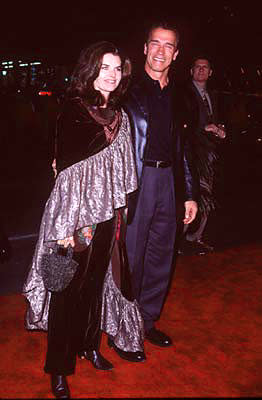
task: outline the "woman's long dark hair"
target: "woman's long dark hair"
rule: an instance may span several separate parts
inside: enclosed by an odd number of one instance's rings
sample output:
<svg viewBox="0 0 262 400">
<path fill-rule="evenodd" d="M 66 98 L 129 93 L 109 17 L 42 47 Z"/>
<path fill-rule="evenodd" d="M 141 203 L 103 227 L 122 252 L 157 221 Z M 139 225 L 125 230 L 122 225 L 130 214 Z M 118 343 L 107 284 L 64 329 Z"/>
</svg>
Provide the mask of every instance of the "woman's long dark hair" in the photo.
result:
<svg viewBox="0 0 262 400">
<path fill-rule="evenodd" d="M 121 60 L 122 76 L 121 80 L 117 88 L 109 95 L 108 106 L 115 108 L 126 91 L 128 87 L 131 77 L 131 61 L 121 53 L 119 49 L 112 43 L 105 41 L 100 41 L 82 50 L 78 61 L 73 72 L 70 85 L 68 89 L 68 93 L 69 97 L 79 97 L 86 101 L 89 105 L 102 106 L 105 102 L 105 98 L 99 91 L 94 89 L 94 82 L 99 74 L 104 54 L 110 53 L 119 56 Z"/>
</svg>

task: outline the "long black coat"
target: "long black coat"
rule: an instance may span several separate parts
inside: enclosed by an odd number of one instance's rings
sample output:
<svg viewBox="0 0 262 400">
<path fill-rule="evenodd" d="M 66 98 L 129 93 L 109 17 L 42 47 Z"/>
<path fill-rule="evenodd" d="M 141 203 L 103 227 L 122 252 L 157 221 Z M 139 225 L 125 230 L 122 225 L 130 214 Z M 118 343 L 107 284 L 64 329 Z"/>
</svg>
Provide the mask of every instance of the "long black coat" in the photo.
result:
<svg viewBox="0 0 262 400">
<path fill-rule="evenodd" d="M 216 137 L 215 135 L 204 130 L 205 126 L 209 123 L 209 117 L 203 100 L 194 84 L 190 82 L 183 88 L 183 95 L 187 110 L 187 114 L 190 118 L 190 125 L 193 127 L 190 131 L 189 137 L 191 144 L 194 164 L 196 167 L 200 184 L 200 190 L 199 207 L 201 211 L 208 214 L 210 210 L 215 208 L 216 203 L 214 193 L 214 179 L 217 173 L 219 167 L 218 146 L 221 142 L 221 139 Z M 213 113 L 212 122 L 216 124 L 219 122 L 218 117 L 218 111 L 217 98 L 214 91 L 208 90 L 212 106 Z"/>
</svg>

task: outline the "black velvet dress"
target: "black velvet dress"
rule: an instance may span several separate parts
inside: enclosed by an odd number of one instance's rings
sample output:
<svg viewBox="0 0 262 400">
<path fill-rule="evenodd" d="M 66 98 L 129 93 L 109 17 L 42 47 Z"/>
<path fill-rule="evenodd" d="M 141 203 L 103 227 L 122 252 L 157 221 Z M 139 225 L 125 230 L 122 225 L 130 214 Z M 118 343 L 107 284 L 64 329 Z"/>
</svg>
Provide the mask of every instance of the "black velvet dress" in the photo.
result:
<svg viewBox="0 0 262 400">
<path fill-rule="evenodd" d="M 76 357 L 78 352 L 98 349 L 102 330 L 112 337 L 116 346 L 125 351 L 143 351 L 143 323 L 136 300 L 133 298 L 125 247 L 126 196 L 137 188 L 136 172 L 130 133 L 129 121 L 126 114 L 121 110 L 121 125 L 118 133 L 112 143 L 108 143 L 103 126 L 97 123 L 88 112 L 80 99 L 76 99 L 66 104 L 58 122 L 56 154 L 58 173 L 54 187 L 46 204 L 41 224 L 38 241 L 30 270 L 23 291 L 28 301 L 28 307 L 26 315 L 26 329 L 41 329 L 48 330 L 48 347 L 45 371 L 49 373 L 68 375 L 74 373 Z M 80 265 L 72 281 L 64 291 L 57 293 L 51 293 L 45 289 L 41 274 L 41 257 L 48 248 L 53 246 L 56 241 L 73 235 L 76 242 L 74 257 Z"/>
</svg>

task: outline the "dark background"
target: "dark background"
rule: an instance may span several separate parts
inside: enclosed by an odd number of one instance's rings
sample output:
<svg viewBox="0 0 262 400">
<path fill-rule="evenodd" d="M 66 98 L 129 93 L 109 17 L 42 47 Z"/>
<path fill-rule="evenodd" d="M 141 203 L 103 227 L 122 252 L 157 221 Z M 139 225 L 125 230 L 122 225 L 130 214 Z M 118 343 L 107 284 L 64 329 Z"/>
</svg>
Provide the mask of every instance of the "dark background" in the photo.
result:
<svg viewBox="0 0 262 400">
<path fill-rule="evenodd" d="M 74 5 L 70 2 L 50 2 L 46 1 L 26 4 L 26 2 L 3 4 L 0 28 L 0 45 L 3 56 L 18 54 L 22 55 L 27 54 L 38 56 L 48 56 L 53 62 L 68 63 L 75 62 L 82 47 L 97 40 L 111 40 L 124 47 L 135 59 L 140 58 L 143 48 L 143 41 L 144 29 L 153 19 L 169 19 L 176 23 L 181 33 L 181 52 L 177 62 L 183 64 L 188 61 L 192 54 L 201 50 L 207 50 L 214 59 L 215 63 L 222 67 L 237 63 L 262 63 L 261 45 L 262 33 L 259 2 L 213 1 L 205 2 L 201 1 L 151 2 L 100 2 L 78 2 Z"/>
<path fill-rule="evenodd" d="M 236 79 L 232 91 L 223 91 L 217 86 L 221 109 L 221 122 L 226 123 L 227 137 L 220 147 L 221 165 L 217 195 L 219 204 L 216 212 L 211 215 L 206 233 L 208 241 L 215 246 L 217 252 L 228 246 L 249 241 L 261 240 L 262 215 L 261 211 L 262 179 L 262 80 L 258 73 L 252 85 L 241 84 L 248 79 L 246 74 L 241 81 L 241 67 L 245 71 L 262 71 L 262 28 L 260 8 L 257 2 L 205 2 L 201 1 L 166 4 L 159 2 L 155 4 L 142 2 L 118 3 L 111 2 L 81 3 L 73 4 L 52 2 L 24 3 L 1 4 L 0 44 L 2 60 L 17 58 L 46 59 L 50 64 L 74 65 L 82 48 L 98 40 L 110 40 L 124 48 L 133 61 L 135 72 L 143 66 L 144 60 L 143 49 L 145 28 L 154 20 L 167 19 L 175 22 L 181 34 L 180 49 L 173 71 L 179 81 L 188 78 L 191 58 L 194 54 L 207 53 L 213 62 L 212 82 L 216 85 L 225 83 L 227 74 Z M 54 183 L 51 165 L 50 136 L 54 134 L 56 116 L 60 109 L 55 96 L 41 98 L 34 95 L 35 109 L 32 108 L 32 97 L 21 95 L 1 96 L 0 119 L 0 219 L 12 245 L 13 253 L 11 260 L 0 269 L 0 294 L 20 291 L 30 264 L 44 206 Z"/>
</svg>

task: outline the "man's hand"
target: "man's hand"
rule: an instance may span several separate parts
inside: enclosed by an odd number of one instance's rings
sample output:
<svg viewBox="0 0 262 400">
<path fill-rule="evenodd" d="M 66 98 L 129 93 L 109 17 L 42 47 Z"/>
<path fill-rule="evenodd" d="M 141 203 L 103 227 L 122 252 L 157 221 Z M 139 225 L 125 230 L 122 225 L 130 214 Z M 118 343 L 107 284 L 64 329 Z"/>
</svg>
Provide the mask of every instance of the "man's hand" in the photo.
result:
<svg viewBox="0 0 262 400">
<path fill-rule="evenodd" d="M 214 133 L 214 135 L 222 139 L 224 139 L 226 137 L 226 133 L 225 130 L 224 125 L 220 124 L 216 125 L 214 124 L 210 124 L 205 126 L 205 131 Z"/>
<path fill-rule="evenodd" d="M 195 218 L 197 213 L 198 207 L 196 202 L 192 200 L 188 201 L 186 201 L 184 205 L 185 205 L 185 216 L 184 221 L 183 219 L 184 224 L 188 224 L 192 222 Z"/>
</svg>

